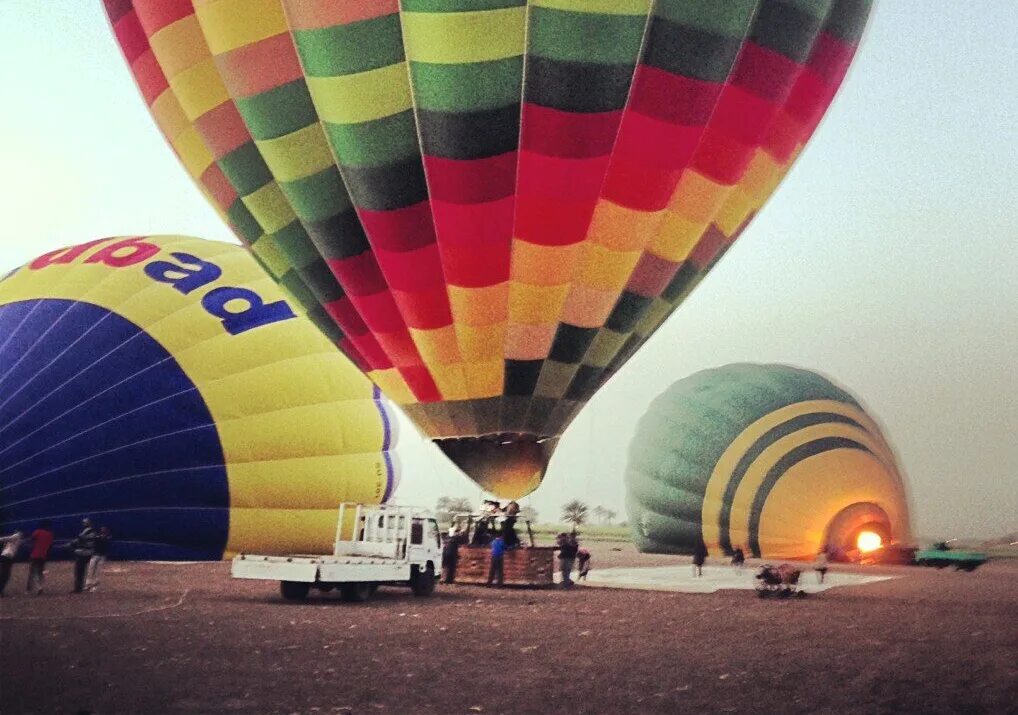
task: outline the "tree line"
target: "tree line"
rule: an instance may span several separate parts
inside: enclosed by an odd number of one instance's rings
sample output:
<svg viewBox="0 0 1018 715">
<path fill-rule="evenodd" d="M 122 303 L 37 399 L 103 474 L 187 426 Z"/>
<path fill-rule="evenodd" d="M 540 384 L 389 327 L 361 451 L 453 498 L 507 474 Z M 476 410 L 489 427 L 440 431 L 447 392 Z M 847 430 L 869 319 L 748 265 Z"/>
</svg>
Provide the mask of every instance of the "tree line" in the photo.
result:
<svg viewBox="0 0 1018 715">
<path fill-rule="evenodd" d="M 578 527 L 585 524 L 594 523 L 605 525 L 611 525 L 617 516 L 617 512 L 611 509 L 599 505 L 591 508 L 585 503 L 576 498 L 562 505 L 560 517 L 562 522 Z M 435 511 L 439 522 L 450 523 L 457 514 L 469 514 L 474 512 L 475 506 L 469 498 L 461 497 L 442 496 L 437 500 Z M 530 506 L 521 506 L 520 516 L 523 520 L 538 524 L 538 511 Z"/>
</svg>

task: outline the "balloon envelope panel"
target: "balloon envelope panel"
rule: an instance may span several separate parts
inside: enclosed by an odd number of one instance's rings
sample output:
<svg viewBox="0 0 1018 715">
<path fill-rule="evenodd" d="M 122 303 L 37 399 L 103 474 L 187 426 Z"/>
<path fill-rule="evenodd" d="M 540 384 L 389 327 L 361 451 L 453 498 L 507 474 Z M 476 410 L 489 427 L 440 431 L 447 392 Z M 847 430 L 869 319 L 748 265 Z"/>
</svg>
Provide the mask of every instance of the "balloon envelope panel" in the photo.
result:
<svg viewBox="0 0 1018 715">
<path fill-rule="evenodd" d="M 390 497 L 397 484 L 397 467 L 390 452 L 396 441 L 393 416 L 381 393 L 295 309 L 246 251 L 237 246 L 181 237 L 105 238 L 42 256 L 0 281 L 0 514 L 3 529 L 32 530 L 42 520 L 51 520 L 60 539 L 75 534 L 84 515 L 113 529 L 116 557 L 156 559 L 217 559 L 241 550 L 275 553 L 329 551 L 333 538 L 339 501 L 381 502 Z"/>
<path fill-rule="evenodd" d="M 630 450 L 626 476 L 628 509 L 634 540 L 642 551 L 689 553 L 701 538 L 714 554 L 729 553 L 740 545 L 748 555 L 771 557 L 809 557 L 823 545 L 850 549 L 859 530 L 868 526 L 890 539 L 908 541 L 910 528 L 905 487 L 893 453 L 875 422 L 852 396 L 817 373 L 781 365 L 738 364 L 701 372 L 679 381 L 655 400 L 640 422 Z"/>
<path fill-rule="evenodd" d="M 706 4 L 696 0 L 371 0 L 356 2 L 298 0 L 104 0 L 114 33 L 156 122 L 198 186 L 279 283 L 305 305 L 310 318 L 475 480 L 501 497 L 520 496 L 537 487 L 561 433 L 594 392 L 630 358 L 730 247 L 776 187 L 816 128 L 848 69 L 869 13 L 866 0 L 738 0 Z"/>
</svg>

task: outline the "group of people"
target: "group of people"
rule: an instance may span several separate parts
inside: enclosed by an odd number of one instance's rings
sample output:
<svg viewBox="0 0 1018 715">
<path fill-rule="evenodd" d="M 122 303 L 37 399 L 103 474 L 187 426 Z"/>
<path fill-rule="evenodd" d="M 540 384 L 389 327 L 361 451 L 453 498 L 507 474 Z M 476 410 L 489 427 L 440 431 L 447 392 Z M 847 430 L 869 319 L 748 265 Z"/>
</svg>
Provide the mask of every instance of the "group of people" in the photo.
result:
<svg viewBox="0 0 1018 715">
<path fill-rule="evenodd" d="M 589 571 L 591 558 L 589 551 L 581 548 L 575 533 L 568 534 L 563 532 L 559 534 L 556 540 L 556 547 L 558 551 L 558 562 L 563 588 L 571 588 L 575 583 L 572 579 L 573 567 L 578 565 L 578 580 L 585 580 Z M 486 585 L 500 587 L 504 585 L 504 563 L 505 553 L 508 548 L 513 548 L 508 545 L 504 536 L 500 533 L 491 541 L 489 568 Z"/>
<path fill-rule="evenodd" d="M 700 538 L 694 546 L 693 555 L 693 575 L 696 577 L 702 577 L 703 573 L 703 567 L 709 554 L 707 547 L 704 541 Z M 732 549 L 731 562 L 731 566 L 738 571 L 744 568 L 746 559 L 744 551 L 741 546 L 737 546 Z"/>
<path fill-rule="evenodd" d="M 463 526 L 454 523 L 450 528 L 443 547 L 442 560 L 443 582 L 449 584 L 455 581 L 460 548 L 468 544 L 473 547 L 488 547 L 490 551 L 486 585 L 500 587 L 504 585 L 504 568 L 506 552 L 521 545 L 515 527 L 520 510 L 519 504 L 512 500 L 504 507 L 496 500 L 485 500 L 482 505 L 480 517 L 474 525 L 473 534 L 469 534 L 469 525 Z M 580 548 L 575 532 L 571 534 L 560 533 L 555 541 L 558 552 L 558 564 L 563 586 L 569 588 L 575 584 L 572 575 L 574 568 L 578 567 L 578 580 L 585 580 L 590 568 L 591 556 L 587 549 Z"/>
<path fill-rule="evenodd" d="M 709 554 L 705 542 L 701 539 L 694 545 L 692 567 L 694 577 L 702 577 L 703 573 L 702 569 Z M 814 569 L 818 583 L 822 584 L 829 568 L 829 554 L 831 549 L 825 544 L 818 552 L 814 562 Z M 746 557 L 742 546 L 736 546 L 732 549 L 731 566 L 738 570 L 744 569 Z"/>
<path fill-rule="evenodd" d="M 43 521 L 28 537 L 19 529 L 9 535 L 1 537 L 2 549 L 0 553 L 0 597 L 3 597 L 13 569 L 14 562 L 23 543 L 30 541 L 29 566 L 26 590 L 37 595 L 43 592 L 46 565 L 54 546 L 55 537 L 50 521 Z M 93 591 L 98 588 L 100 574 L 107 557 L 112 536 L 110 529 L 104 525 L 96 530 L 88 517 L 82 520 L 82 528 L 78 535 L 66 545 L 74 556 L 74 581 L 73 592 Z"/>
<path fill-rule="evenodd" d="M 459 548 L 469 542 L 469 546 L 490 547 L 492 563 L 488 579 L 489 585 L 496 577 L 499 585 L 504 582 L 503 570 L 505 549 L 518 548 L 520 542 L 515 530 L 515 526 L 520 510 L 519 504 L 512 500 L 504 507 L 496 500 L 485 500 L 482 505 L 480 517 L 474 526 L 473 535 L 469 535 L 469 524 L 465 527 L 455 523 L 451 526 L 443 547 L 442 562 L 444 583 L 454 583 L 459 559 Z"/>
</svg>

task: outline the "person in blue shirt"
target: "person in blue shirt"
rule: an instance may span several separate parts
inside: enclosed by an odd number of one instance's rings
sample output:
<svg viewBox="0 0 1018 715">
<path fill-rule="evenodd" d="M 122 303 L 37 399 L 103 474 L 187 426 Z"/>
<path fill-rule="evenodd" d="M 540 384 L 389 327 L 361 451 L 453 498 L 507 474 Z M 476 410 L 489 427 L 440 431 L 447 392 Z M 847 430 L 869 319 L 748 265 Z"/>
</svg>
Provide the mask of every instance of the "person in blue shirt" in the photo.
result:
<svg viewBox="0 0 1018 715">
<path fill-rule="evenodd" d="M 487 581 L 487 586 L 491 586 L 495 580 L 497 586 L 501 587 L 504 581 L 503 570 L 504 553 L 506 548 L 504 539 L 500 534 L 495 537 L 491 543 L 490 556 L 490 563 Z"/>
</svg>

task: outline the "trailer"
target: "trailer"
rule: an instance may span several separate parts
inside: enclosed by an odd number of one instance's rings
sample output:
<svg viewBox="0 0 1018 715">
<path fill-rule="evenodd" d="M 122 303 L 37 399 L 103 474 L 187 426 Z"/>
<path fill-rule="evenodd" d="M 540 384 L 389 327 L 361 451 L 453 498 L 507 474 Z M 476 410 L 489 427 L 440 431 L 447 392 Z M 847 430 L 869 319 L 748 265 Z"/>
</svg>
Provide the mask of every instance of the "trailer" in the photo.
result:
<svg viewBox="0 0 1018 715">
<path fill-rule="evenodd" d="M 289 600 L 300 600 L 307 597 L 311 589 L 327 592 L 337 588 L 345 601 L 365 601 L 382 585 L 408 586 L 415 596 L 431 596 L 438 578 L 438 566 L 441 562 L 441 539 L 437 521 L 429 511 L 416 507 L 343 503 L 339 507 L 335 542 L 332 555 L 296 554 L 283 556 L 273 555 L 238 554 L 232 561 L 231 576 L 240 579 L 278 581 L 282 598 Z"/>
<path fill-rule="evenodd" d="M 948 567 L 953 567 L 959 571 L 972 572 L 988 560 L 986 554 L 979 552 L 952 550 L 946 542 L 940 542 L 931 548 L 915 551 L 915 563 L 920 566 L 927 566 L 942 569 Z"/>
</svg>

